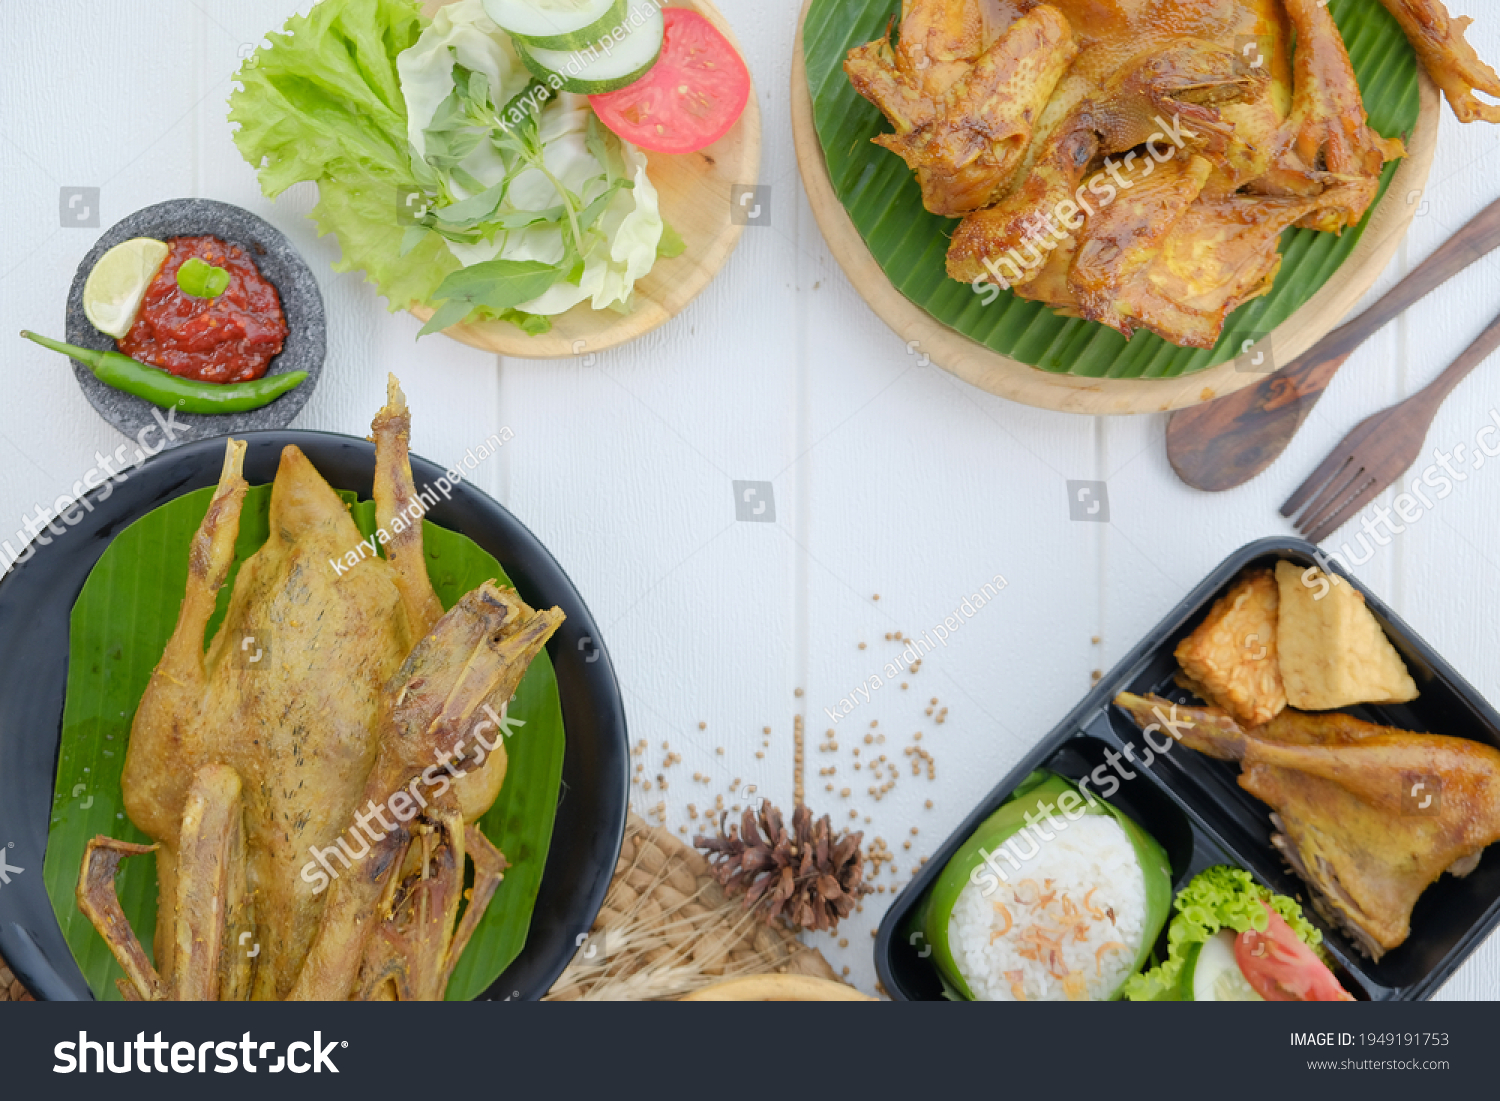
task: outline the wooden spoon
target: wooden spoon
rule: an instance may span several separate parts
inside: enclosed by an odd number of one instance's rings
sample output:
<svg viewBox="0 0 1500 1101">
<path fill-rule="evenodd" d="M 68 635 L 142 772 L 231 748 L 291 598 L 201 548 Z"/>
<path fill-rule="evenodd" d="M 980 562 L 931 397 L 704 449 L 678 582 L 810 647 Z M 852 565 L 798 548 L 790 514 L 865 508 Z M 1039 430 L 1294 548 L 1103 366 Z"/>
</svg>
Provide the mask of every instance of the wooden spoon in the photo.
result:
<svg viewBox="0 0 1500 1101">
<path fill-rule="evenodd" d="M 1500 246 L 1500 204 L 1499 200 L 1478 215 L 1365 313 L 1332 333 L 1292 363 L 1234 394 L 1171 415 L 1166 434 L 1168 457 L 1175 472 L 1188 485 L 1213 493 L 1238 487 L 1265 470 L 1281 455 L 1344 362 L 1371 336 L 1426 295 Z"/>
</svg>

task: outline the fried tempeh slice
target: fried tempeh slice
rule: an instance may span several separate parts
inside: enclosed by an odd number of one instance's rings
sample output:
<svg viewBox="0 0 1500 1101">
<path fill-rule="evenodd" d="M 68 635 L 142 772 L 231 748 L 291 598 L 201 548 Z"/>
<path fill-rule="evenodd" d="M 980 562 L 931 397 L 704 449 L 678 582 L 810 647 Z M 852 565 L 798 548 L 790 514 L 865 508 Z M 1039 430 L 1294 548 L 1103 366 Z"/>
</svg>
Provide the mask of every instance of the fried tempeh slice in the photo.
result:
<svg viewBox="0 0 1500 1101">
<path fill-rule="evenodd" d="M 1258 726 L 1270 721 L 1288 705 L 1282 681 L 1278 649 L 1278 614 L 1280 595 L 1274 572 L 1264 567 L 1243 573 L 1224 596 L 1214 603 L 1202 624 L 1179 644 L 1174 655 L 1197 691 L 1213 704 L 1223 708 L 1243 725 Z"/>
<path fill-rule="evenodd" d="M 1322 711 L 1363 703 L 1401 703 L 1417 698 L 1419 690 L 1405 664 L 1358 590 L 1342 580 L 1314 568 L 1304 569 L 1285 561 L 1278 563 L 1276 574 L 1281 595 L 1278 634 L 1282 674 L 1290 704 L 1303 711 Z"/>
</svg>

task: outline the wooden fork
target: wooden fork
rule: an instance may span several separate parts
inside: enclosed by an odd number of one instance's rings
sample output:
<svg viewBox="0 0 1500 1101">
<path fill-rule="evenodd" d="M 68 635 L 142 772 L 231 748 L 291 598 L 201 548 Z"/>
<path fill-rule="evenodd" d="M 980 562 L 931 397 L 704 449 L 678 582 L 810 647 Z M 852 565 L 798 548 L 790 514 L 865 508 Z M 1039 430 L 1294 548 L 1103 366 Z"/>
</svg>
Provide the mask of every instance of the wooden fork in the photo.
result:
<svg viewBox="0 0 1500 1101">
<path fill-rule="evenodd" d="M 1500 316 L 1434 381 L 1415 395 L 1364 420 L 1348 435 L 1280 510 L 1288 519 L 1301 512 L 1294 525 L 1311 542 L 1320 543 L 1345 524 L 1414 465 L 1422 451 L 1429 429 L 1440 407 L 1456 386 L 1500 346 Z"/>
</svg>

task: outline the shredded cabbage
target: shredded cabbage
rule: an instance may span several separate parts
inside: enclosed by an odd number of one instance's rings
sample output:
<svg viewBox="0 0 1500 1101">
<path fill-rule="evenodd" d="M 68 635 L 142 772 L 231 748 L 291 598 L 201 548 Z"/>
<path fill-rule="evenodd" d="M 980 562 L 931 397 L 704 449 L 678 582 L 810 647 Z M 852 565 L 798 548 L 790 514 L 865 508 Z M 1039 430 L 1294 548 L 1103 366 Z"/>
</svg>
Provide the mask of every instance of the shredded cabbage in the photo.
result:
<svg viewBox="0 0 1500 1101">
<path fill-rule="evenodd" d="M 505 317 L 531 332 L 547 331 L 549 318 L 587 300 L 594 309 L 629 310 L 636 282 L 650 271 L 658 257 L 681 251 L 680 239 L 665 225 L 643 153 L 602 126 L 586 100 L 533 81 L 510 39 L 487 15 L 480 0 L 459 0 L 427 20 L 411 0 L 322 0 L 305 16 L 296 16 L 246 63 L 231 101 L 236 141 L 271 198 L 299 180 L 317 182 L 320 200 L 312 213 L 322 232 L 336 232 L 344 251 L 336 270 L 363 268 L 395 310 L 422 303 L 437 310 L 424 333 L 467 319 Z"/>
</svg>

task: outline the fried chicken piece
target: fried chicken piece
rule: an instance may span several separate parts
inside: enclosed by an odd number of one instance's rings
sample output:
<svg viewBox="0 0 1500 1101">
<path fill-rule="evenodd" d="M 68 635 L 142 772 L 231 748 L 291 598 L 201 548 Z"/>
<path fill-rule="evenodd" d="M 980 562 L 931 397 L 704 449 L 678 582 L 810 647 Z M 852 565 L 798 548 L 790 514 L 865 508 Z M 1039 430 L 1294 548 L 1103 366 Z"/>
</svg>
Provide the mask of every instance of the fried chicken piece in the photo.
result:
<svg viewBox="0 0 1500 1101">
<path fill-rule="evenodd" d="M 1456 116 L 1464 123 L 1482 120 L 1494 123 L 1500 122 L 1500 105 L 1483 102 L 1475 97 L 1474 91 L 1500 98 L 1500 75 L 1480 58 L 1464 36 L 1472 20 L 1468 17 L 1451 17 L 1441 0 L 1382 0 L 1383 4 L 1401 25 L 1431 78 L 1443 91 Z"/>
<path fill-rule="evenodd" d="M 1255 193 L 1319 198 L 1318 206 L 1298 221 L 1300 226 L 1334 234 L 1358 223 L 1377 196 L 1384 163 L 1406 155 L 1402 141 L 1384 138 L 1369 127 L 1361 93 L 1341 34 L 1322 0 L 1283 0 L 1296 33 L 1295 89 L 1291 112 L 1277 138 L 1278 153 L 1267 175 L 1249 188 Z"/>
<path fill-rule="evenodd" d="M 1319 203 L 1317 199 L 1257 197 L 1238 194 L 1211 196 L 1205 192 L 1189 207 L 1177 224 L 1177 232 L 1167 237 L 1141 279 L 1125 288 L 1116 312 L 1182 346 L 1212 348 L 1216 345 L 1229 315 L 1239 306 L 1269 292 L 1282 262 L 1279 246 L 1282 232 L 1304 218 Z"/>
<path fill-rule="evenodd" d="M 1213 167 L 1204 157 L 1195 156 L 1189 159 L 1174 159 L 1158 167 L 1148 179 L 1087 221 L 1068 281 L 1084 318 L 1101 322 L 1129 337 L 1140 320 L 1142 311 L 1131 292 L 1144 277 L 1197 198 Z"/>
<path fill-rule="evenodd" d="M 443 761 L 459 773 L 484 762 L 489 741 L 478 733 L 486 705 L 496 709 L 512 698 L 529 664 L 565 619 L 560 609 L 533 611 L 513 592 L 488 583 L 461 599 L 417 646 L 379 696 L 378 754 L 356 805 L 389 808 L 398 821 L 369 840 L 349 825 L 352 860 L 330 887 L 315 938 L 289 997 L 294 1000 L 339 1000 L 350 997 L 362 975 L 372 988 L 393 977 L 387 951 L 366 952 L 377 927 L 396 942 L 422 943 L 426 949 L 396 986 L 420 992 L 442 989 L 458 955 L 453 947 L 468 934 L 450 935 L 451 924 L 434 933 L 414 929 L 401 886 L 413 871 L 406 866 L 414 838 L 440 833 L 453 858 L 443 865 L 444 886 L 421 894 L 450 917 L 463 891 L 463 845 L 466 839 L 456 791 L 445 782 Z M 419 881 L 430 851 L 417 859 L 414 871 Z M 417 906 L 417 924 L 427 923 Z M 499 874 L 493 866 L 480 873 Z"/>
<path fill-rule="evenodd" d="M 981 0 L 905 0 L 898 44 L 893 48 L 888 36 L 851 51 L 844 68 L 856 90 L 885 113 L 896 130 L 873 140 L 901 156 L 916 173 L 927 209 L 937 215 L 960 216 L 990 204 L 1010 182 L 1032 138 L 1032 126 L 1077 53 L 1068 23 L 1054 6 L 1043 4 L 1018 20 L 993 43 L 985 44 Z"/>
<path fill-rule="evenodd" d="M 1178 149 L 1223 157 L 1234 136 L 1219 107 L 1259 93 L 1269 79 L 1264 70 L 1252 67 L 1227 46 L 1194 37 L 1173 40 L 1121 59 L 1110 42 L 1087 47 L 1046 109 L 1036 147 L 1023 165 L 1013 188 L 997 205 L 966 217 L 953 237 L 946 262 L 950 278 L 968 282 L 987 277 L 1003 288 L 1021 288 L 1037 277 L 1044 261 L 1040 250 L 1052 251 L 1087 218 L 1111 207 L 1152 174 L 1154 165 L 1169 163 Z M 1126 263 L 1144 267 L 1145 258 L 1133 257 Z"/>
<path fill-rule="evenodd" d="M 1165 727 L 1162 715 L 1172 718 L 1183 743 L 1217 758 L 1242 762 L 1241 787 L 1273 808 L 1274 844 L 1312 891 L 1314 907 L 1325 919 L 1342 927 L 1361 950 L 1376 961 L 1409 938 L 1411 913 L 1420 895 L 1445 872 L 1463 877 L 1474 870 L 1485 847 L 1500 839 L 1500 751 L 1468 740 L 1385 728 L 1338 713 L 1312 715 L 1288 709 L 1265 726 L 1244 728 L 1222 710 L 1182 708 L 1159 698 L 1122 694 L 1116 701 L 1139 725 Z"/>
</svg>

